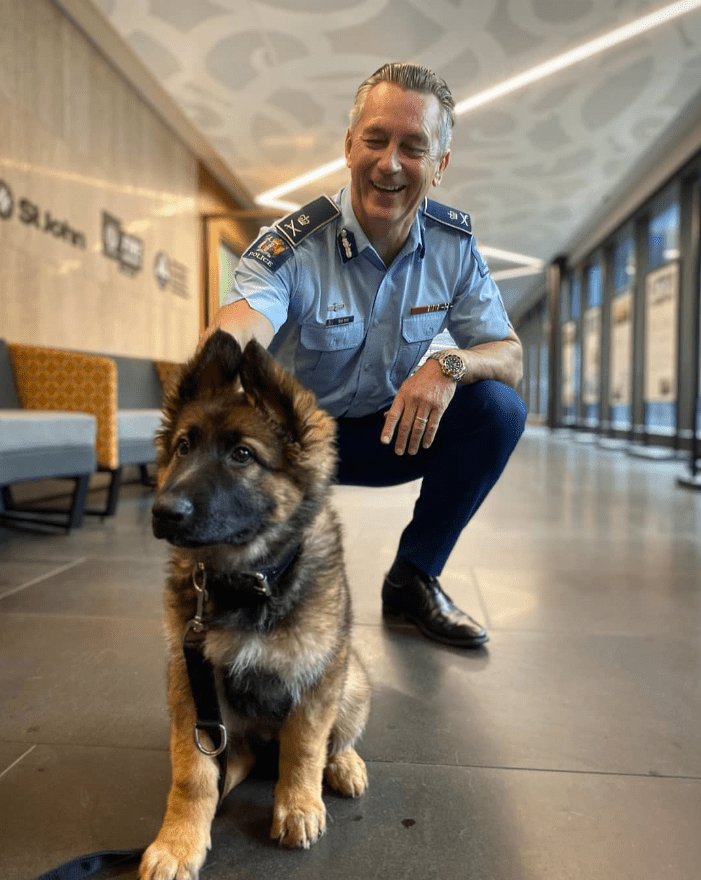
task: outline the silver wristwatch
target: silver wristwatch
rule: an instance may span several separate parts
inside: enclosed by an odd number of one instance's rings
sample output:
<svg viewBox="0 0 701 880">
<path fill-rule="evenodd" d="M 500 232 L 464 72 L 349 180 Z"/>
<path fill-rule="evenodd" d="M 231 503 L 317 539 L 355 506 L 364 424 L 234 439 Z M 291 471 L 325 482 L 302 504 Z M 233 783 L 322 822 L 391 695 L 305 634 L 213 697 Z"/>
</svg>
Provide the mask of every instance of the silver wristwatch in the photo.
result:
<svg viewBox="0 0 701 880">
<path fill-rule="evenodd" d="M 441 350 L 429 355 L 429 359 L 434 359 L 438 361 L 444 375 L 458 382 L 462 379 L 465 373 L 466 369 L 465 365 L 461 357 L 453 351 L 447 350 Z"/>
</svg>

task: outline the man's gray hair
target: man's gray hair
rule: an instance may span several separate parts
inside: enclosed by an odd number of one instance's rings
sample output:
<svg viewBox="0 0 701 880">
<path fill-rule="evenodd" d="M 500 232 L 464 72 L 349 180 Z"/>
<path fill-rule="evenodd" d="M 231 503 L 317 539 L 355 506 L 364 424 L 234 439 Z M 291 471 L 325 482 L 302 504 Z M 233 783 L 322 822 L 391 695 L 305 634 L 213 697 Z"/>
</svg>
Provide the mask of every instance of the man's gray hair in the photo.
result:
<svg viewBox="0 0 701 880">
<path fill-rule="evenodd" d="M 454 123 L 454 100 L 446 82 L 427 67 L 410 63 L 393 62 L 385 64 L 363 82 L 357 90 L 354 105 L 350 113 L 350 131 L 353 132 L 362 112 L 369 92 L 381 82 L 393 83 L 406 90 L 436 95 L 441 108 L 441 119 L 438 133 L 440 154 L 443 155 L 449 149 Z"/>
</svg>

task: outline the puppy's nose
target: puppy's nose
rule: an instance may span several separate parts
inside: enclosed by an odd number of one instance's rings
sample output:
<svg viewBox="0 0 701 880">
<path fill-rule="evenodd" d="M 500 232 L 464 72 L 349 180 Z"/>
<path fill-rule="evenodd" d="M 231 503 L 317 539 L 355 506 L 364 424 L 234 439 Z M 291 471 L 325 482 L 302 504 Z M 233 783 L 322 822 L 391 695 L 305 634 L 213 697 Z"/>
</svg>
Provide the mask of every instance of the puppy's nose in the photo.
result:
<svg viewBox="0 0 701 880">
<path fill-rule="evenodd" d="M 164 523 L 177 524 L 187 520 L 193 511 L 193 505 L 191 500 L 186 496 L 176 493 L 163 493 L 155 499 L 152 510 L 154 520 Z"/>
</svg>

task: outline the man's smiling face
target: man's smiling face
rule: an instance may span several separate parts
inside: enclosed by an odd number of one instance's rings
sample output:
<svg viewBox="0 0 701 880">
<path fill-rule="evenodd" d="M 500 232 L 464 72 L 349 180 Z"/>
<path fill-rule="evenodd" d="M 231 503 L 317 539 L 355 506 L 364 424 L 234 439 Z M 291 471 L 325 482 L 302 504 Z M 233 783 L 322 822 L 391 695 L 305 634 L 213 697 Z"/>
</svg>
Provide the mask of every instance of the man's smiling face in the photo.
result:
<svg viewBox="0 0 701 880">
<path fill-rule="evenodd" d="M 401 246 L 406 239 L 419 207 L 431 186 L 439 183 L 449 159 L 449 151 L 441 155 L 439 145 L 440 104 L 436 96 L 406 90 L 393 83 L 381 82 L 370 91 L 354 131 L 349 131 L 346 137 L 346 162 L 351 171 L 351 196 L 353 209 L 359 223 L 373 244 L 393 239 Z"/>
</svg>

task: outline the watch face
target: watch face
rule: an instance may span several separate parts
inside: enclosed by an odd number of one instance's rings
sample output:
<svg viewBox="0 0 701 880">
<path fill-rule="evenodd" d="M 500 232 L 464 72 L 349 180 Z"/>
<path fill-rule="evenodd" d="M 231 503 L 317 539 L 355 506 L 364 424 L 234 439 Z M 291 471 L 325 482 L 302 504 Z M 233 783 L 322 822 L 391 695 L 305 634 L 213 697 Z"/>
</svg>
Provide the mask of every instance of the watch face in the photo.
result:
<svg viewBox="0 0 701 880">
<path fill-rule="evenodd" d="M 442 360 L 442 366 L 445 373 L 453 378 L 457 379 L 461 378 L 464 373 L 465 368 L 462 360 L 458 355 L 452 354 L 447 354 Z"/>
</svg>

